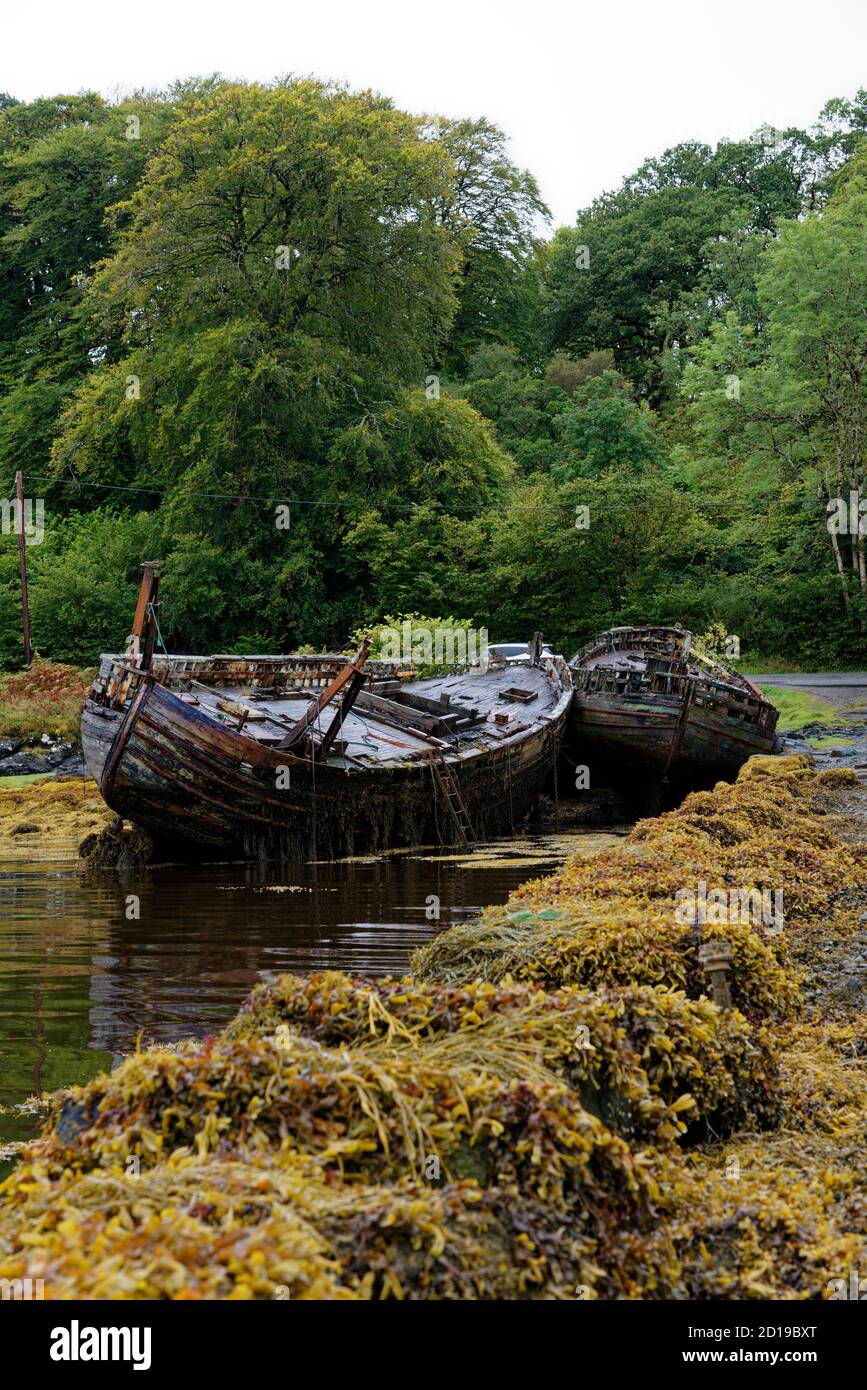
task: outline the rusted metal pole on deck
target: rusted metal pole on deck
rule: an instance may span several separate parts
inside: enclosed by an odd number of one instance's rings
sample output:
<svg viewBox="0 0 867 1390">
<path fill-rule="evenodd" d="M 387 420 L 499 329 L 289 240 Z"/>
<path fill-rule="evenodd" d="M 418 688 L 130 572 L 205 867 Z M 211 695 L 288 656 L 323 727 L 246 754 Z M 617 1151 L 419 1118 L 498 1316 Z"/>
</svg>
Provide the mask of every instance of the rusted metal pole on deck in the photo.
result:
<svg viewBox="0 0 867 1390">
<path fill-rule="evenodd" d="M 325 759 L 333 744 L 336 737 L 348 716 L 367 678 L 367 673 L 362 669 L 357 669 L 344 691 L 340 705 L 322 739 L 317 749 L 313 750 L 313 755 L 321 761 Z"/>
<path fill-rule="evenodd" d="M 106 700 L 117 708 L 121 708 L 125 701 L 132 677 L 130 666 L 147 673 L 150 669 L 156 637 L 156 624 L 155 607 L 158 600 L 159 586 L 159 575 L 163 561 L 153 561 L 141 563 L 142 577 L 137 604 L 122 663 L 114 665 L 106 689 Z"/>
<path fill-rule="evenodd" d="M 159 586 L 159 576 L 162 565 L 161 560 L 141 563 L 142 577 L 138 599 L 126 654 L 128 659 L 145 670 L 149 669 L 154 647 L 156 631 L 154 608 L 158 600 Z"/>
<path fill-rule="evenodd" d="M 354 660 L 347 663 L 318 698 L 312 701 L 303 717 L 293 726 L 286 738 L 276 745 L 277 751 L 285 751 L 290 749 L 306 735 L 323 710 L 354 677 L 361 672 L 367 660 L 371 644 L 370 638 L 366 636 Z"/>
<path fill-rule="evenodd" d="M 33 655 L 30 636 L 29 605 L 27 579 L 26 548 L 24 519 L 23 474 L 19 469 L 16 473 L 17 522 L 22 602 L 23 636 L 25 665 L 29 667 L 32 663 Z"/>
</svg>

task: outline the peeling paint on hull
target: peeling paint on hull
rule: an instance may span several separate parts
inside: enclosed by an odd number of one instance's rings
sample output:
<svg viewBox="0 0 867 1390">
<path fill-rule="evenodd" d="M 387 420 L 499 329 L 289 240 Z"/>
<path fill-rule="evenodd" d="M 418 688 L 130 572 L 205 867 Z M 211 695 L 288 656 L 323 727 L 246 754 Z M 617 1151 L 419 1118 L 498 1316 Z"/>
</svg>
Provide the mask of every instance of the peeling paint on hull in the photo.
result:
<svg viewBox="0 0 867 1390">
<path fill-rule="evenodd" d="M 576 697 L 572 720 L 573 736 L 578 747 L 620 764 L 661 772 L 665 769 L 676 730 L 679 713 L 678 703 L 667 709 L 656 706 L 636 704 L 624 709 L 611 700 Z M 776 739 L 744 727 L 743 723 L 690 710 L 675 770 L 686 771 L 690 769 L 707 776 L 735 771 L 752 755 L 772 753 Z"/>
<path fill-rule="evenodd" d="M 429 761 L 419 757 L 352 769 L 279 750 L 222 723 L 148 674 L 120 711 L 105 706 L 103 677 L 86 703 L 82 723 L 84 754 L 109 807 L 149 832 L 158 843 L 195 858 L 230 854 L 288 861 L 338 856 L 431 842 L 456 843 L 460 838 Z M 485 838 L 510 831 L 532 809 L 552 773 L 571 697 L 568 671 L 549 712 L 495 747 L 444 749 L 476 834 Z M 278 786 L 278 772 L 289 769 L 288 786 Z"/>
<path fill-rule="evenodd" d="M 754 754 L 770 754 L 777 746 L 775 709 L 753 685 L 722 661 L 698 656 L 692 648 L 693 636 L 680 628 L 614 628 L 581 651 L 571 663 L 575 688 L 570 724 L 572 742 L 578 758 L 592 767 L 603 765 L 606 775 L 625 776 L 637 773 L 697 784 L 734 774 Z"/>
</svg>

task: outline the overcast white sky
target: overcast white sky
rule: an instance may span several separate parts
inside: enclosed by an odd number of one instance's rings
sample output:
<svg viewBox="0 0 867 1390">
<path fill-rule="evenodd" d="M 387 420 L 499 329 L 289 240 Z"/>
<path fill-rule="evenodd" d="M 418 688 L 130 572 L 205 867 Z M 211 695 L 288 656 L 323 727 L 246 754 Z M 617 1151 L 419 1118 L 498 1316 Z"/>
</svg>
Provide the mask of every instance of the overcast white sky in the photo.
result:
<svg viewBox="0 0 867 1390">
<path fill-rule="evenodd" d="M 867 82 L 867 4 L 861 0 L 600 0 L 592 5 L 571 0 L 325 0 L 304 4 L 282 0 L 37 0 L 33 4 L 7 3 L 0 28 L 0 88 L 22 99 L 92 88 L 109 95 L 213 70 L 242 79 L 268 80 L 288 72 L 345 79 L 354 87 L 374 87 L 409 111 L 490 117 L 509 133 L 514 159 L 534 172 L 558 222 L 574 222 L 576 210 L 629 173 L 646 157 L 688 137 L 707 141 L 745 136 L 765 122 L 777 127 L 810 124 L 830 96 L 850 96 Z"/>
</svg>

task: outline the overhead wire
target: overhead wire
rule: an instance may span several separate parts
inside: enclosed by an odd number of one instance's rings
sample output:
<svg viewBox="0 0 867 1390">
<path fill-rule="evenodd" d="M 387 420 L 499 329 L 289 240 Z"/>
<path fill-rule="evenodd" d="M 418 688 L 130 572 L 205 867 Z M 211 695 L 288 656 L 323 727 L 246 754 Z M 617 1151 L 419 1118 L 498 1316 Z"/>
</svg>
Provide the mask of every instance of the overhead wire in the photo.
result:
<svg viewBox="0 0 867 1390">
<path fill-rule="evenodd" d="M 504 511 L 540 512 L 557 511 L 572 514 L 574 504 L 564 501 L 554 501 L 547 503 L 526 503 L 510 500 L 484 505 L 469 503 L 443 502 L 433 499 L 429 503 L 405 502 L 391 498 L 379 504 L 382 510 L 419 511 L 431 506 L 448 516 L 463 512 L 474 516 L 484 512 Z M 184 493 L 185 497 L 217 501 L 227 501 L 271 507 L 322 508 L 368 510 L 371 503 L 352 499 L 324 499 L 309 497 L 265 496 L 249 494 L 196 491 Z M 619 502 L 611 504 L 590 502 L 586 505 L 598 512 L 615 512 L 670 507 L 672 500 L 683 500 L 708 509 L 757 511 L 757 502 L 748 498 L 728 500 L 680 490 L 672 497 Z M 118 485 L 62 476 L 23 474 L 24 481 L 77 488 L 90 488 L 119 493 L 164 498 L 170 495 L 171 489 L 162 484 L 144 485 Z M 812 506 L 828 511 L 825 498 L 788 498 L 788 505 L 803 507 Z M 767 509 L 779 509 L 782 500 L 777 495 L 767 500 Z"/>
</svg>

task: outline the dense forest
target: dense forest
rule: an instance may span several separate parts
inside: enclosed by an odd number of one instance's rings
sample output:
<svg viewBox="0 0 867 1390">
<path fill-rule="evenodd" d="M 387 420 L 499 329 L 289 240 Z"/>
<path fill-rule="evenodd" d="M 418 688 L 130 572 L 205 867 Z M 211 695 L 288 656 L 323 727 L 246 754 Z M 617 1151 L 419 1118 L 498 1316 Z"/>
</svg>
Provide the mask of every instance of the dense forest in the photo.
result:
<svg viewBox="0 0 867 1390">
<path fill-rule="evenodd" d="M 274 650 L 341 645 L 351 631 L 386 614 L 427 613 L 471 619 L 501 640 L 525 638 L 537 627 L 566 650 L 612 622 L 679 621 L 701 632 L 719 622 L 752 654 L 854 666 L 867 660 L 867 568 L 862 525 L 867 407 L 867 91 L 830 101 L 810 129 L 761 130 L 748 140 L 683 144 L 661 153 L 554 232 L 534 177 L 511 162 L 505 134 L 486 120 L 410 116 L 379 95 L 306 79 L 248 86 L 209 78 L 111 103 L 91 92 L 24 103 L 0 96 L 0 497 L 9 497 L 19 468 L 28 498 L 45 498 L 45 540 L 28 546 L 34 643 L 42 656 L 81 663 L 125 640 L 143 558 L 165 560 L 161 627 L 171 650 Z M 0 668 L 21 664 L 18 556 L 8 524 L 0 541 Z"/>
</svg>

